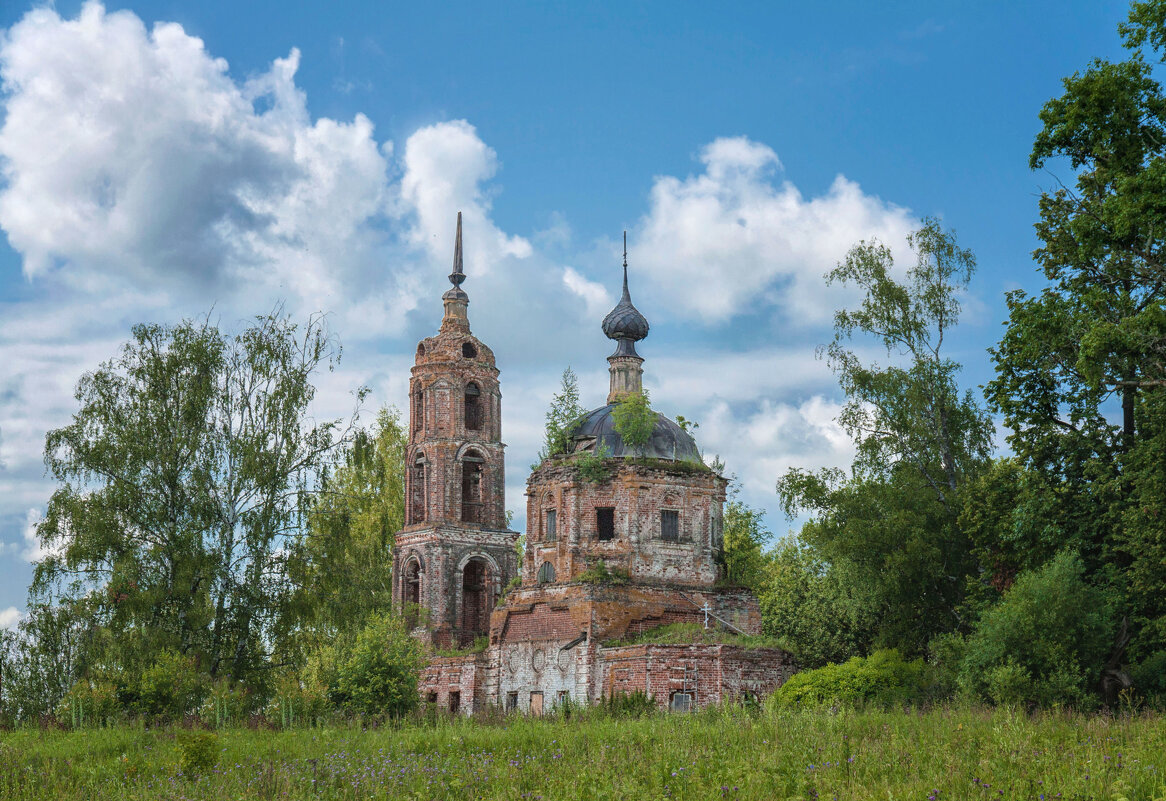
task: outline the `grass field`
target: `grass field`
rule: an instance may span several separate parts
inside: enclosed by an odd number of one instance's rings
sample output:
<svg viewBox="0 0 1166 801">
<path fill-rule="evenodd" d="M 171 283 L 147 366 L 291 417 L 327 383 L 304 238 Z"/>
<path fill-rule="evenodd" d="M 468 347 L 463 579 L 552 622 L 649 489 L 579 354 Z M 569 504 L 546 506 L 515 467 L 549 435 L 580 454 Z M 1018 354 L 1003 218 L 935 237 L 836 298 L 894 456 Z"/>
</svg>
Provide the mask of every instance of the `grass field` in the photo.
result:
<svg viewBox="0 0 1166 801">
<path fill-rule="evenodd" d="M 1084 799 L 1166 799 L 1166 718 L 1156 714 L 1108 717 L 967 710 L 912 712 L 747 712 L 730 709 L 632 720 L 532 720 L 515 717 L 495 726 L 468 722 L 363 730 L 357 727 L 280 731 L 226 730 L 204 737 L 214 767 L 190 776 L 179 767 L 194 734 L 179 730 L 124 727 L 71 732 L 27 729 L 0 733 L 0 799 L 344 799 Z"/>
</svg>

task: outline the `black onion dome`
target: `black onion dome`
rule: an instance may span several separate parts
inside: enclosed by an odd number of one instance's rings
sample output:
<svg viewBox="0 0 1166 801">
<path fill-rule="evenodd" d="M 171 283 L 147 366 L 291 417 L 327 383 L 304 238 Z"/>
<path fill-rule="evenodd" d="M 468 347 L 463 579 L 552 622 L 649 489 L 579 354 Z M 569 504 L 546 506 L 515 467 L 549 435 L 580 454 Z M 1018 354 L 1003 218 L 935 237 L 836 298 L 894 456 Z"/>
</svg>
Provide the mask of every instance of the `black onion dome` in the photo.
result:
<svg viewBox="0 0 1166 801">
<path fill-rule="evenodd" d="M 602 322 L 602 330 L 609 339 L 637 341 L 644 339 L 648 335 L 649 325 L 646 319 L 633 305 L 630 296 L 627 279 L 627 266 L 625 260 L 624 269 L 622 298 L 613 310 L 606 315 Z"/>
<path fill-rule="evenodd" d="M 700 454 L 694 439 L 675 422 L 657 412 L 657 420 L 649 441 L 641 450 L 626 445 L 616 430 L 612 413 L 617 405 L 610 404 L 588 412 L 583 416 L 572 435 L 572 452 L 585 447 L 598 453 L 602 447 L 611 457 L 633 456 L 678 461 L 690 461 L 701 462 Z"/>
</svg>

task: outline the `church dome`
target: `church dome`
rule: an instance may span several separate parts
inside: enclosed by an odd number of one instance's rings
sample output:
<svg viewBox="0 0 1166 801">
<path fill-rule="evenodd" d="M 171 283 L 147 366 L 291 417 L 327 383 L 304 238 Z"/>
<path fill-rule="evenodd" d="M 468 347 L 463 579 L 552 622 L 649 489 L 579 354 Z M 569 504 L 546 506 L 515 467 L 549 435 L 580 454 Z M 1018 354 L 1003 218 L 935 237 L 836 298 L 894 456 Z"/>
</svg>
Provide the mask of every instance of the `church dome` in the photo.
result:
<svg viewBox="0 0 1166 801">
<path fill-rule="evenodd" d="M 702 462 L 695 440 L 674 421 L 658 413 L 656 423 L 649 442 L 640 450 L 625 444 L 616 429 L 613 414 L 615 403 L 590 411 L 582 417 L 572 436 L 573 441 L 572 452 L 587 450 L 596 452 L 605 447 L 608 456 L 616 457 L 631 456 L 677 461 Z"/>
</svg>

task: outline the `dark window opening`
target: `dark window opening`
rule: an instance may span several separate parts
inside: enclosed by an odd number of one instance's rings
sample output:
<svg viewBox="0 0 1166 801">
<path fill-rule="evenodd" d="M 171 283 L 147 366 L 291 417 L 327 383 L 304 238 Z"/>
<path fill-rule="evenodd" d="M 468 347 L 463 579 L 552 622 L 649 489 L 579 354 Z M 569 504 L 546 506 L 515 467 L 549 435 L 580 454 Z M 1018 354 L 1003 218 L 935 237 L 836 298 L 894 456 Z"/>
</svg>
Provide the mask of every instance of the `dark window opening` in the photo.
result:
<svg viewBox="0 0 1166 801">
<path fill-rule="evenodd" d="M 465 413 L 465 426 L 467 430 L 476 431 L 482 429 L 482 410 L 481 395 L 479 387 L 473 383 L 469 383 L 466 388 L 464 397 Z"/>
<path fill-rule="evenodd" d="M 512 691 L 507 694 L 506 704 L 505 708 L 507 712 L 512 712 L 518 709 L 518 691 Z"/>
<path fill-rule="evenodd" d="M 483 462 L 481 458 L 473 455 L 468 455 L 463 458 L 462 471 L 462 522 L 479 523 L 483 522 L 482 503 L 482 478 Z"/>
<path fill-rule="evenodd" d="M 555 572 L 553 564 L 549 561 L 543 563 L 538 572 L 537 580 L 540 584 L 547 583 L 551 583 L 555 581 Z"/>
<path fill-rule="evenodd" d="M 693 699 L 692 694 L 685 692 L 675 692 L 671 694 L 670 705 L 670 710 L 676 712 L 686 712 L 692 710 Z"/>
<path fill-rule="evenodd" d="M 661 510 L 660 514 L 661 528 L 661 538 L 666 541 L 675 542 L 679 542 L 679 512 L 675 510 Z"/>
<path fill-rule="evenodd" d="M 429 692 L 426 699 L 427 703 L 432 705 L 436 705 L 438 698 L 438 694 L 435 692 Z"/>
<path fill-rule="evenodd" d="M 419 453 L 414 462 L 411 473 L 410 514 L 409 513 L 410 522 L 416 523 L 425 521 L 426 517 L 425 456 Z"/>
<path fill-rule="evenodd" d="M 608 507 L 596 508 L 597 540 L 611 540 L 615 538 L 614 515 L 614 508 Z"/>
<path fill-rule="evenodd" d="M 421 571 L 419 562 L 414 559 L 408 563 L 405 573 L 405 588 L 404 597 L 405 603 L 406 625 L 410 631 L 419 625 L 419 618 L 421 598 Z"/>
<path fill-rule="evenodd" d="M 424 426 L 424 392 L 419 390 L 414 396 L 414 405 L 412 417 L 413 431 L 421 431 Z"/>
<path fill-rule="evenodd" d="M 462 581 L 462 598 L 459 643 L 463 648 L 472 645 L 475 639 L 487 633 L 489 626 L 489 616 L 494 604 L 490 596 L 491 580 L 488 565 L 483 559 L 476 558 L 469 561 L 463 570 Z"/>
<path fill-rule="evenodd" d="M 476 347 L 470 342 L 463 342 L 462 349 L 463 357 L 470 359 L 476 358 L 478 354 Z"/>
<path fill-rule="evenodd" d="M 451 691 L 449 694 L 449 710 L 451 714 L 457 714 L 460 708 L 460 692 L 456 691 Z"/>
<path fill-rule="evenodd" d="M 549 542 L 553 542 L 557 540 L 557 511 L 552 509 L 546 511 L 545 541 Z"/>
<path fill-rule="evenodd" d="M 570 701 L 570 694 L 568 690 L 563 690 L 558 692 L 558 703 L 560 707 L 567 705 Z"/>
</svg>

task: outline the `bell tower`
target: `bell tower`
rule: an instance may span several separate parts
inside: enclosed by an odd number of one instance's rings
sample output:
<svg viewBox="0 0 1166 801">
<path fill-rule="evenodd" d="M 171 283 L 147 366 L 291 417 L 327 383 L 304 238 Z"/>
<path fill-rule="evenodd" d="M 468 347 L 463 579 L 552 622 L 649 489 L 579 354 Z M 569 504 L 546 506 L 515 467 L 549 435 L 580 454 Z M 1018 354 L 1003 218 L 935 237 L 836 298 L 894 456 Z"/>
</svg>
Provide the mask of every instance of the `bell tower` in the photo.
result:
<svg viewBox="0 0 1166 801">
<path fill-rule="evenodd" d="M 407 617 L 416 633 L 440 647 L 465 646 L 488 633 L 490 614 L 502 590 L 517 573 L 516 542 L 520 534 L 507 528 L 505 510 L 504 445 L 501 441 L 501 396 L 493 352 L 471 333 L 468 316 L 469 297 L 463 289 L 462 220 L 459 211 L 455 237 L 453 269 L 449 277 L 452 287 L 442 295 L 444 313 L 438 334 L 420 341 L 410 379 L 409 443 L 406 453 L 405 526 L 397 535 L 393 558 L 394 603 Z"/>
</svg>

